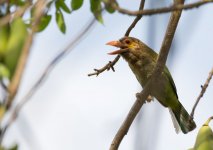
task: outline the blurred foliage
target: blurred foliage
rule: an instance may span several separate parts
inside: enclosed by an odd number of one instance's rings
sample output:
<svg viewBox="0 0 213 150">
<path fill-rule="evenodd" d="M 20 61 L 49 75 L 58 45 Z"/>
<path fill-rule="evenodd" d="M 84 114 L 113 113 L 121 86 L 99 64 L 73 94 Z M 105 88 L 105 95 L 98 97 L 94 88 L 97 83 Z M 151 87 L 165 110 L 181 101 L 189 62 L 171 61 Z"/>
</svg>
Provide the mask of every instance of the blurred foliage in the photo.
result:
<svg viewBox="0 0 213 150">
<path fill-rule="evenodd" d="M 9 148 L 1 147 L 0 146 L 0 150 L 18 150 L 18 145 L 15 145 Z"/>
<path fill-rule="evenodd" d="M 90 0 L 91 8 L 90 6 L 91 11 L 94 15 L 97 20 L 101 23 L 103 23 L 102 13 L 102 9 L 101 0 Z"/>
<path fill-rule="evenodd" d="M 12 78 L 15 72 L 16 68 L 19 58 L 21 51 L 23 47 L 28 34 L 26 25 L 25 24 L 22 18 L 18 18 L 14 20 L 13 20 L 10 26 L 10 32 L 7 44 L 7 48 L 5 49 L 4 58 L 3 62 L 8 69 L 9 69 L 10 73 L 10 79 Z"/>
<path fill-rule="evenodd" d="M 40 5 L 39 5 L 38 1 L 24 0 L 0 0 L 0 81 L 1 85 L 0 86 L 4 88 L 6 92 L 10 86 L 10 82 L 13 78 L 17 69 L 17 68 L 22 51 L 25 45 L 25 42 L 28 37 L 29 33 L 33 31 L 40 32 L 44 31 L 50 23 L 53 17 L 55 17 L 55 21 L 61 33 L 66 33 L 66 25 L 64 17 L 64 13 L 70 15 L 74 11 L 80 10 L 83 6 L 84 0 L 50 0 L 46 5 L 44 9 L 42 9 L 43 13 L 39 19 L 37 13 Z M 111 7 L 110 3 L 115 3 L 110 0 L 90 0 L 90 10 L 98 22 L 103 23 L 102 13 L 105 9 L 108 13 L 113 13 L 116 11 Z M 0 122 L 4 116 L 7 111 L 5 103 L 5 99 L 0 100 Z M 10 148 L 0 147 L 0 150 L 17 150 L 18 146 L 16 145 Z M 8 84 L 4 84 L 4 79 L 10 80 Z M 52 7 L 55 13 L 51 14 L 50 10 Z M 6 22 L 2 21 L 6 18 L 7 20 Z M 16 12 L 20 12 L 18 14 L 16 17 Z"/>
<path fill-rule="evenodd" d="M 80 8 L 83 4 L 83 0 L 72 0 L 71 2 L 71 6 L 72 10 L 76 10 Z"/>
<path fill-rule="evenodd" d="M 9 78 L 10 74 L 10 71 L 9 70 L 4 64 L 0 63 L 0 80 L 2 80 L 4 78 Z"/>
<path fill-rule="evenodd" d="M 71 11 L 67 5 L 66 4 L 64 0 L 58 0 L 55 2 L 56 10 L 62 10 L 67 13 L 70 14 L 71 12 Z"/>
<path fill-rule="evenodd" d="M 0 80 L 5 77 L 11 80 L 15 72 L 16 68 L 20 55 L 21 51 L 23 48 L 25 40 L 28 34 L 27 30 L 31 28 L 34 22 L 34 18 L 36 5 L 36 2 L 32 2 L 31 6 L 28 11 L 24 12 L 26 13 L 31 12 L 28 18 L 23 15 L 21 17 L 14 19 L 10 22 L 4 25 L 0 26 Z M 59 29 L 62 33 L 66 33 L 66 25 L 64 17 L 64 13 L 69 14 L 80 9 L 83 5 L 84 0 L 72 0 L 68 1 L 62 0 L 53 0 L 49 1 L 44 11 L 37 28 L 37 32 L 41 32 L 41 31 L 45 30 L 50 23 L 52 19 L 53 14 L 48 14 L 50 9 L 54 4 L 55 8 L 55 17 L 56 23 Z M 102 13 L 104 9 L 109 13 L 113 13 L 116 11 L 109 5 L 110 0 L 90 0 L 90 8 L 91 12 L 100 23 L 103 23 Z M 25 5 L 29 1 L 25 0 L 13 0 L 9 1 L 5 1 L 5 3 L 0 3 L 0 19 L 9 14 L 13 11 Z M 70 5 L 67 4 L 70 2 Z"/>
<path fill-rule="evenodd" d="M 31 29 L 34 22 L 35 11 L 36 5 L 36 1 L 24 0 L 5 0 L 4 2 L 0 0 L 0 21 L 7 15 L 11 15 L 12 12 L 23 7 L 26 3 L 30 3 L 30 7 L 28 9 L 24 14 L 19 17 L 15 17 L 11 19 L 6 23 L 0 26 L 0 78 L 1 82 L 5 77 L 10 80 L 12 79 L 17 68 L 16 68 L 19 61 L 20 55 L 24 46 L 29 30 Z M 57 25 L 59 29 L 62 33 L 66 33 L 66 25 L 64 17 L 64 13 L 70 14 L 74 11 L 80 10 L 83 5 L 84 0 L 50 0 L 48 3 L 38 24 L 37 32 L 41 32 L 45 30 L 51 22 L 53 16 L 55 13 L 55 19 Z M 196 141 L 194 147 L 190 150 L 213 150 L 213 134 L 212 130 L 209 126 L 209 123 L 212 118 L 210 118 L 201 128 L 198 133 Z M 114 5 L 118 5 L 116 1 L 106 0 L 90 0 L 90 10 L 92 14 L 93 14 L 97 21 L 103 24 L 104 21 L 101 13 L 105 10 L 109 13 L 113 13 L 116 11 L 111 7 Z M 18 146 L 16 145 L 10 148 L 0 147 L 0 150 L 18 150 Z M 1 121 L 5 111 L 5 107 L 1 105 L 0 108 L 0 119 Z M 49 14 L 50 8 L 55 8 L 55 12 L 54 14 Z"/>
<path fill-rule="evenodd" d="M 23 20 L 22 18 L 15 18 L 10 24 L 6 24 L 6 25 L 0 28 L 0 33 L 2 33 L 0 37 L 1 44 L 0 47 L 0 60 L 1 66 L 0 73 L 1 77 L 9 77 L 9 79 L 12 79 L 13 75 L 14 75 L 19 58 L 20 54 L 25 42 L 25 40 L 28 34 L 26 25 Z"/>
<path fill-rule="evenodd" d="M 47 14 L 43 16 L 42 15 L 40 22 L 40 23 L 37 30 L 39 32 L 43 31 L 48 25 L 50 22 L 52 18 L 52 16 Z"/>
<path fill-rule="evenodd" d="M 69 14 L 73 13 L 72 12 L 72 11 L 76 11 L 80 9 L 83 6 L 84 0 L 72 0 L 68 1 L 62 0 L 53 0 L 49 1 L 43 16 L 38 26 L 38 32 L 40 32 L 44 30 L 49 24 L 52 18 L 52 14 L 48 14 L 50 9 L 54 4 L 55 8 L 55 15 L 56 19 L 55 19 L 59 29 L 62 33 L 66 33 L 66 26 L 64 18 L 64 13 Z M 118 5 L 116 2 L 108 0 L 90 0 L 90 9 L 92 13 L 95 17 L 100 23 L 103 23 L 102 12 L 104 10 L 105 10 L 109 13 L 114 13 L 115 11 L 111 6 L 110 4 L 113 3 L 116 5 Z M 23 6 L 30 1 L 24 0 L 12 0 L 8 2 L 10 3 L 8 4 L 6 0 L 4 5 L 4 3 L 0 4 L 0 18 L 10 13 L 11 9 L 15 9 L 21 6 Z M 31 13 L 30 18 L 26 19 L 25 23 L 26 23 L 29 28 L 32 22 L 33 22 L 33 18 L 35 6 L 35 4 L 32 4 L 32 8 L 31 6 L 30 11 Z M 28 25 L 27 20 L 31 20 L 29 24 Z"/>
<path fill-rule="evenodd" d="M 65 33 L 66 31 L 66 25 L 65 24 L 63 15 L 60 9 L 56 10 L 56 15 L 55 13 L 56 17 L 56 21 L 59 28 L 62 33 Z"/>
<path fill-rule="evenodd" d="M 206 122 L 200 129 L 197 135 L 197 137 L 195 143 L 194 148 L 188 149 L 191 150 L 213 150 L 213 132 L 211 128 L 209 127 L 209 123 L 213 118 L 213 117 L 210 117 Z"/>
</svg>

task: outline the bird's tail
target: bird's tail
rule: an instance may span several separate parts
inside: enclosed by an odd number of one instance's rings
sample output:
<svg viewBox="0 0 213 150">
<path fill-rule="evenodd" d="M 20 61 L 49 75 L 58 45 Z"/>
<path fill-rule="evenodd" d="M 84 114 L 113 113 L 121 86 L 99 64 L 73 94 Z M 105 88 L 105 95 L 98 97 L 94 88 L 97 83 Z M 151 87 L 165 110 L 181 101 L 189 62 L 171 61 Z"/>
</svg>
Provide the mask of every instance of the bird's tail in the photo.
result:
<svg viewBox="0 0 213 150">
<path fill-rule="evenodd" d="M 182 105 L 180 102 L 179 105 L 180 103 L 179 107 L 174 108 L 176 109 L 172 108 L 174 109 L 169 108 L 172 116 L 172 118 L 176 131 L 178 131 L 178 126 L 179 124 L 179 126 L 184 134 L 188 133 L 189 132 L 196 128 L 196 124 L 195 123 L 191 117 Z M 178 122 L 178 125 L 177 124 Z"/>
</svg>

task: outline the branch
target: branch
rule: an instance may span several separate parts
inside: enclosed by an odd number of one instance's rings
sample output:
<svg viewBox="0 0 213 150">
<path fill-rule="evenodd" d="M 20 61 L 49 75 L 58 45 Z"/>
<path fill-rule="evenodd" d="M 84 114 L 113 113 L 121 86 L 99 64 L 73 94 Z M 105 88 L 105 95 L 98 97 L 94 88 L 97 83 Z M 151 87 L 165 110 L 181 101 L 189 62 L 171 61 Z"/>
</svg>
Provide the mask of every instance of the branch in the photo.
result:
<svg viewBox="0 0 213 150">
<path fill-rule="evenodd" d="M 135 102 L 131 108 L 126 118 L 117 132 L 112 142 L 109 150 L 118 150 L 118 148 L 125 135 L 127 134 L 130 127 L 136 116 L 145 102 L 146 99 L 150 93 L 151 89 L 151 82 L 148 82 L 141 93 L 140 92 L 140 96 L 139 97 L 139 93 Z"/>
<path fill-rule="evenodd" d="M 9 14 L 8 14 L 5 16 L 1 18 L 0 19 L 0 27 L 1 27 L 5 25 L 11 21 L 11 19 L 14 19 L 19 17 L 23 15 L 27 9 L 31 6 L 31 3 L 27 2 L 25 5 L 19 8 L 13 12 Z"/>
<path fill-rule="evenodd" d="M 140 14 L 141 15 L 152 15 L 166 13 L 179 10 L 186 10 L 188 9 L 197 8 L 208 3 L 212 3 L 213 1 L 213 0 L 201 0 L 203 1 L 196 2 L 189 4 L 179 4 L 173 5 L 169 7 L 158 8 L 154 9 L 149 9 L 137 11 L 132 11 L 125 9 L 124 9 L 120 7 L 116 4 L 113 2 L 110 3 L 111 7 L 121 13 L 124 14 L 132 16 L 136 16 Z"/>
<path fill-rule="evenodd" d="M 94 25 L 96 21 L 95 17 L 94 19 L 93 17 L 85 27 L 74 39 L 74 40 L 69 43 L 66 48 L 61 51 L 48 65 L 45 69 L 43 73 L 32 87 L 20 101 L 13 110 L 8 122 L 2 130 L 1 129 L 0 136 L 0 144 L 7 130 L 10 126 L 17 118 L 20 111 L 24 106 L 26 103 L 30 101 L 30 99 L 38 90 L 45 82 L 48 76 L 58 63 L 74 49 L 77 43 L 79 43 L 86 34 L 91 30 Z"/>
<path fill-rule="evenodd" d="M 109 63 L 108 63 L 103 67 L 99 69 L 94 69 L 95 72 L 88 74 L 88 76 L 92 76 L 95 75 L 97 76 L 101 73 L 107 70 L 108 72 L 111 68 L 113 72 L 115 72 L 114 67 L 114 66 L 120 58 L 120 55 L 118 55 L 113 61 L 109 61 Z M 137 23 L 142 17 L 142 15 L 137 15 L 137 16 L 134 20 L 130 26 L 127 30 L 125 34 L 125 36 L 129 36 L 129 35 L 131 31 L 135 26 Z M 145 0 L 141 0 L 141 1 L 140 5 L 139 10 L 142 10 L 144 8 Z"/>
<path fill-rule="evenodd" d="M 207 88 L 213 75 L 213 68 L 212 68 L 206 81 L 204 85 L 202 86 L 201 87 L 201 91 L 198 97 L 197 98 L 192 110 L 191 115 L 192 120 L 194 117 L 194 113 L 197 106 L 199 102 L 203 96 L 206 91 Z"/>
<path fill-rule="evenodd" d="M 117 55 L 115 59 L 112 61 L 108 61 L 110 62 L 103 67 L 99 69 L 94 69 L 95 72 L 93 73 L 88 74 L 88 76 L 93 76 L 94 75 L 98 76 L 98 75 L 106 70 L 109 71 L 111 68 L 113 72 L 115 72 L 114 65 L 116 64 L 120 57 L 120 55 Z"/>
<path fill-rule="evenodd" d="M 140 14 L 138 15 L 137 16 L 134 20 L 130 26 L 127 30 L 125 34 L 125 36 L 129 36 L 129 35 L 131 31 L 135 26 L 140 19 L 141 19 L 143 15 Z M 143 10 L 144 9 L 145 1 L 146 0 L 141 0 L 139 10 Z"/>
<path fill-rule="evenodd" d="M 128 114 L 125 120 L 116 134 L 111 144 L 110 149 L 111 150 L 117 150 L 122 140 L 127 133 L 132 123 L 139 111 L 140 110 L 149 94 L 152 89 L 154 83 L 158 82 L 159 73 L 160 75 L 163 70 L 166 62 L 166 61 L 171 45 L 177 26 L 182 11 L 177 11 L 172 13 L 163 42 L 161 48 L 157 62 L 156 66 L 150 79 L 144 88 L 139 97 L 134 104 Z M 182 4 L 185 1 L 179 0 L 174 1 Z"/>
</svg>

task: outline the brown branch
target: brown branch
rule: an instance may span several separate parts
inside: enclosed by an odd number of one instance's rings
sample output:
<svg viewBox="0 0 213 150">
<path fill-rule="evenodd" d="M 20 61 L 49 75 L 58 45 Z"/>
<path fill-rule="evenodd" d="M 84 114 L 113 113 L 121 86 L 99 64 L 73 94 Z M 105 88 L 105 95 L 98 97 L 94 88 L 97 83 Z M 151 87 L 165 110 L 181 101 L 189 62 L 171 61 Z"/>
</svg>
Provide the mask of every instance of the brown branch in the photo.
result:
<svg viewBox="0 0 213 150">
<path fill-rule="evenodd" d="M 201 0 L 203 1 L 196 2 L 189 4 L 179 4 L 173 5 L 169 7 L 158 8 L 154 9 L 149 9 L 137 11 L 132 11 L 125 9 L 124 9 L 120 7 L 116 4 L 114 2 L 110 2 L 110 4 L 114 9 L 123 14 L 129 15 L 132 16 L 136 16 L 140 14 L 141 15 L 153 15 L 157 14 L 168 13 L 172 11 L 183 10 L 191 9 L 193 8 L 197 8 L 203 5 L 208 3 L 212 3 L 213 1 L 213 0 Z"/>
<path fill-rule="evenodd" d="M 129 35 L 131 31 L 135 26 L 140 19 L 141 19 L 143 15 L 140 14 L 138 15 L 137 16 L 134 20 L 130 26 L 127 30 L 125 34 L 125 36 L 129 36 Z M 139 10 L 143 10 L 144 9 L 145 1 L 146 0 L 141 0 Z"/>
<path fill-rule="evenodd" d="M 204 94 L 205 93 L 208 86 L 213 75 L 213 68 L 212 68 L 209 74 L 207 79 L 206 80 L 205 84 L 202 86 L 200 87 L 202 88 L 200 93 L 198 97 L 197 98 L 192 110 L 191 114 L 191 118 L 194 118 L 194 113 L 197 106 Z"/>
<path fill-rule="evenodd" d="M 6 108 L 9 109 L 14 98 L 18 90 L 19 85 L 21 80 L 22 75 L 26 64 L 29 53 L 30 48 L 32 43 L 33 35 L 33 33 L 31 32 L 26 39 L 24 47 L 22 51 L 22 53 L 20 57 L 20 60 L 17 65 L 17 70 L 16 68 L 15 74 L 8 88 L 9 95 L 7 100 L 6 103 Z"/>
<path fill-rule="evenodd" d="M 144 88 L 144 89 L 140 94 L 140 96 L 137 96 L 137 98 L 135 102 L 129 112 L 126 118 L 117 132 L 112 142 L 109 150 L 118 150 L 118 148 L 125 135 L 127 134 L 130 127 L 136 116 L 145 102 L 146 99 L 150 93 L 151 89 L 151 82 L 148 82 Z"/>
<path fill-rule="evenodd" d="M 99 69 L 94 69 L 95 72 L 93 73 L 88 74 L 88 76 L 93 76 L 94 75 L 98 76 L 98 75 L 106 70 L 108 71 L 108 70 L 112 69 L 113 73 L 115 71 L 114 66 L 116 64 L 120 57 L 120 55 L 116 56 L 116 58 L 112 61 L 108 61 L 110 62 L 103 67 Z"/>
<path fill-rule="evenodd" d="M 153 84 L 156 84 L 154 83 L 158 82 L 159 76 L 163 70 L 163 69 L 165 65 L 166 61 L 171 45 L 177 26 L 179 19 L 181 15 L 181 11 L 176 11 L 172 13 L 163 42 L 161 48 L 157 62 L 156 66 L 150 79 L 146 85 L 143 90 L 140 94 L 140 98 L 137 98 L 136 102 L 134 104 L 128 114 L 125 120 L 116 134 L 114 138 L 110 147 L 110 150 L 118 150 L 118 148 L 122 140 L 127 133 L 134 119 L 143 105 L 151 90 L 152 90 Z M 175 2 L 183 4 L 185 2 L 181 0 L 177 0 Z"/>
<path fill-rule="evenodd" d="M 108 72 L 111 68 L 113 72 L 115 72 L 114 67 L 114 66 L 120 58 L 120 55 L 118 55 L 118 57 L 117 55 L 113 61 L 109 61 L 109 63 L 108 63 L 103 67 L 99 69 L 94 69 L 95 72 L 88 74 L 88 76 L 92 76 L 95 75 L 97 76 L 101 73 L 107 70 Z M 142 15 L 137 15 L 137 16 L 134 20 L 130 26 L 127 30 L 125 34 L 125 36 L 129 36 L 129 35 L 131 31 L 135 26 L 137 23 L 142 17 Z M 144 8 L 145 0 L 141 0 L 139 10 L 142 10 Z"/>
</svg>

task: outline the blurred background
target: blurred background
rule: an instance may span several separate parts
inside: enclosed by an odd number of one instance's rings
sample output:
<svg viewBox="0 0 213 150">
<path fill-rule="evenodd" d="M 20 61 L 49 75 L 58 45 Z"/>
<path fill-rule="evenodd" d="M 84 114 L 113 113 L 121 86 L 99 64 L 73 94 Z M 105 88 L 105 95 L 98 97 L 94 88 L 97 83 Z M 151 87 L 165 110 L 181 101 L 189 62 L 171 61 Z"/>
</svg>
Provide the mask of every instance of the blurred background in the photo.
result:
<svg viewBox="0 0 213 150">
<path fill-rule="evenodd" d="M 108 41 L 120 39 L 135 18 L 117 13 L 112 15 L 107 13 L 103 15 L 104 24 L 97 23 L 90 32 L 63 61 L 59 63 L 50 75 L 45 83 L 22 110 L 17 120 L 8 131 L 4 140 L 4 144 L 9 146 L 14 143 L 18 143 L 20 150 L 89 150 L 104 150 L 108 149 L 114 136 L 135 100 L 135 94 L 141 90 L 140 86 L 135 77 L 129 68 L 126 62 L 121 58 L 115 66 L 115 72 L 110 71 L 102 73 L 97 77 L 88 77 L 87 74 L 93 72 L 93 68 L 100 68 L 105 65 L 108 61 L 115 58 L 106 54 L 114 48 L 105 45 Z M 186 109 L 190 112 L 195 101 L 201 90 L 201 86 L 205 81 L 212 67 L 213 61 L 213 48 L 212 44 L 213 26 L 213 5 L 209 4 L 196 9 L 184 11 L 180 20 L 167 63 L 176 85 L 179 98 Z M 169 112 L 156 101 L 144 105 L 121 144 L 120 150 L 181 150 L 193 147 L 198 130 L 208 117 L 213 116 L 213 85 L 211 82 L 207 91 L 198 106 L 195 113 L 195 120 L 198 128 L 186 135 L 181 133 L 176 135 Z M 29 60 L 17 99 L 17 103 L 24 94 L 35 82 L 42 73 L 48 64 L 82 29 L 93 15 L 91 15 L 89 1 L 85 0 L 82 8 L 70 15 L 65 15 L 65 20 L 67 27 L 67 31 L 64 36 L 58 29 L 54 19 L 45 31 L 37 34 L 33 44 Z M 147 44 L 157 52 L 159 51 L 165 32 L 170 14 L 160 14 L 162 15 L 145 16 L 132 31 L 130 35 L 138 38 Z M 172 1 L 164 0 L 157 1 L 151 0 L 146 2 L 145 8 L 156 8 L 170 5 Z M 140 0 L 119 1 L 120 6 L 133 10 L 138 9 Z M 195 2 L 195 0 L 186 0 L 186 3 Z M 50 12 L 54 14 L 54 7 Z"/>
</svg>

